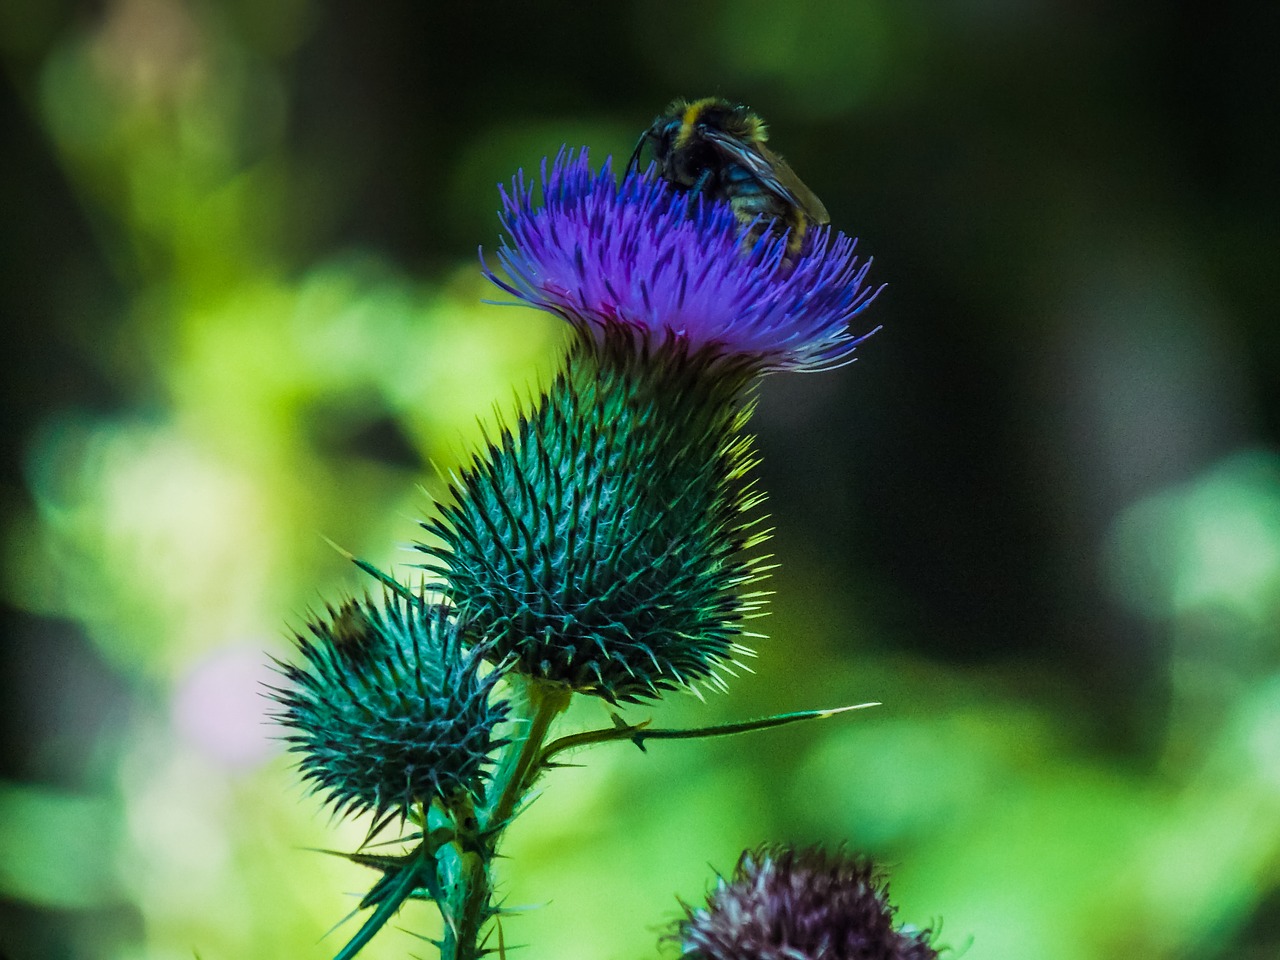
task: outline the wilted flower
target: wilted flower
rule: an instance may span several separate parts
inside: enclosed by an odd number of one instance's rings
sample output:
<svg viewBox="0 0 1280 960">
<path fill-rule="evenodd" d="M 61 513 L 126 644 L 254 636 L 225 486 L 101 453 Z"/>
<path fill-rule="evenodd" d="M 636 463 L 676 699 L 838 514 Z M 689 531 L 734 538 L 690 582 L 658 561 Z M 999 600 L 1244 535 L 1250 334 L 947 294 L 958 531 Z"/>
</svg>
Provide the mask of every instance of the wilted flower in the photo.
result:
<svg viewBox="0 0 1280 960">
<path fill-rule="evenodd" d="M 894 927 L 894 909 L 887 900 L 887 885 L 868 861 L 838 853 L 828 853 L 819 848 L 766 847 L 742 854 L 731 879 L 721 878 L 708 897 L 707 907 L 688 908 L 672 937 L 680 943 L 685 960 L 936 960 L 938 953 L 929 943 L 929 933 Z"/>
<path fill-rule="evenodd" d="M 533 189 L 520 173 L 503 196 L 502 220 L 511 238 L 496 253 L 508 280 L 484 269 L 492 282 L 531 305 L 559 314 L 578 328 L 623 328 L 660 343 L 670 337 L 683 342 L 692 353 L 706 347 L 749 361 L 757 370 L 821 370 L 845 363 L 867 334 L 855 335 L 848 327 L 879 292 L 865 284 L 870 261 L 860 262 L 854 253 L 855 241 L 824 226 L 811 232 L 798 256 L 788 256 L 785 237 L 766 231 L 744 249 L 744 230 L 729 205 L 680 192 L 661 179 L 634 172 L 617 185 L 609 161 L 594 175 L 584 152 L 559 155 L 549 170 L 543 161 L 541 207 L 534 204 Z"/>
<path fill-rule="evenodd" d="M 504 741 L 494 739 L 493 728 L 506 717 L 507 705 L 490 697 L 498 672 L 481 672 L 481 652 L 464 648 L 449 610 L 414 599 L 387 597 L 381 605 L 354 599 L 308 624 L 312 638 L 296 637 L 303 664 L 276 663 L 289 685 L 270 692 L 285 709 L 276 718 L 293 731 L 284 738 L 301 757 L 300 770 L 339 815 L 373 812 L 378 819 L 398 813 L 403 818 L 414 805 L 449 799 L 460 792 L 482 797 L 489 754 Z"/>
</svg>

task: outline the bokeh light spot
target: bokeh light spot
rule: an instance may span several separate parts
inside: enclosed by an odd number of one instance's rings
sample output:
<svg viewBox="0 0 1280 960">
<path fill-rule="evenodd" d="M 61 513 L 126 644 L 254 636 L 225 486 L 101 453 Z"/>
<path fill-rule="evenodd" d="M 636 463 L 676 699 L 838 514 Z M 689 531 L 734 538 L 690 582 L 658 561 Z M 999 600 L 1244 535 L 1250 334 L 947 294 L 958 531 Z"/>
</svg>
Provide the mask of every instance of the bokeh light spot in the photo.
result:
<svg viewBox="0 0 1280 960">
<path fill-rule="evenodd" d="M 277 751 L 267 726 L 269 701 L 263 696 L 263 687 L 275 677 L 262 656 L 261 643 L 221 649 L 199 659 L 178 685 L 171 703 L 172 719 L 177 732 L 213 760 L 232 770 L 246 770 L 257 766 Z"/>
<path fill-rule="evenodd" d="M 1256 625 L 1273 622 L 1280 607 L 1280 457 L 1271 452 L 1245 452 L 1229 458 L 1189 484 L 1166 490 L 1136 503 L 1120 516 L 1112 531 L 1108 554 L 1109 579 L 1116 593 L 1134 609 L 1154 620 L 1219 606 L 1243 616 Z"/>
</svg>

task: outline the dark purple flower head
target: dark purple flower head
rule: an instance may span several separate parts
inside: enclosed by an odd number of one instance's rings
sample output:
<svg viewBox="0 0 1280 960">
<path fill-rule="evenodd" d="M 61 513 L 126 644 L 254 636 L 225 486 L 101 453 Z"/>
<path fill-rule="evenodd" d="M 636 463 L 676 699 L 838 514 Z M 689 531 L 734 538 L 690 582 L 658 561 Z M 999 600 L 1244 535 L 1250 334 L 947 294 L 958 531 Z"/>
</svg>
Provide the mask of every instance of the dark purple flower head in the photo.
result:
<svg viewBox="0 0 1280 960">
<path fill-rule="evenodd" d="M 503 195 L 502 221 L 509 235 L 496 254 L 508 278 L 500 278 L 486 266 L 485 273 L 495 284 L 529 304 L 560 315 L 581 330 L 623 327 L 651 340 L 683 339 L 694 352 L 706 347 L 747 360 L 762 370 L 822 370 L 848 363 L 856 346 L 869 335 L 851 333 L 849 325 L 879 291 L 864 284 L 870 261 L 860 262 L 854 253 L 856 241 L 824 226 L 811 231 L 799 255 L 788 257 L 785 236 L 766 230 L 754 242 L 728 205 L 679 191 L 662 179 L 635 172 L 616 184 L 609 160 L 598 174 L 592 172 L 585 152 L 561 152 L 549 169 L 542 163 L 542 206 L 535 205 L 532 187 L 520 172 Z"/>
<path fill-rule="evenodd" d="M 680 943 L 684 960 L 936 960 L 938 954 L 929 941 L 929 933 L 894 926 L 894 909 L 887 899 L 887 886 L 869 861 L 815 848 L 766 847 L 743 853 L 731 879 L 720 878 L 705 907 L 688 909 L 672 937 Z"/>
</svg>

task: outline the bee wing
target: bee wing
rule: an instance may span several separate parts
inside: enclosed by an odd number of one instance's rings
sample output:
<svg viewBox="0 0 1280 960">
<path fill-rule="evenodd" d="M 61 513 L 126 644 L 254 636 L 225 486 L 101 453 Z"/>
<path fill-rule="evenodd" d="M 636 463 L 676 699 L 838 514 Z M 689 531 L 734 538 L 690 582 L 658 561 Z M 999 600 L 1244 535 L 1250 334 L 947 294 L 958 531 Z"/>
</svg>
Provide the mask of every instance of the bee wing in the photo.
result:
<svg viewBox="0 0 1280 960">
<path fill-rule="evenodd" d="M 763 187 L 801 210 L 809 219 L 818 224 L 828 223 L 830 218 L 826 208 L 815 194 L 800 179 L 783 159 L 760 143 L 748 144 L 715 129 L 703 129 L 702 136 L 730 158 L 745 167 Z"/>
<path fill-rule="evenodd" d="M 771 167 L 776 182 L 787 189 L 798 207 L 816 224 L 825 224 L 830 222 L 830 217 L 823 203 L 800 179 L 782 157 L 775 154 L 762 144 L 758 144 L 757 148 Z"/>
</svg>

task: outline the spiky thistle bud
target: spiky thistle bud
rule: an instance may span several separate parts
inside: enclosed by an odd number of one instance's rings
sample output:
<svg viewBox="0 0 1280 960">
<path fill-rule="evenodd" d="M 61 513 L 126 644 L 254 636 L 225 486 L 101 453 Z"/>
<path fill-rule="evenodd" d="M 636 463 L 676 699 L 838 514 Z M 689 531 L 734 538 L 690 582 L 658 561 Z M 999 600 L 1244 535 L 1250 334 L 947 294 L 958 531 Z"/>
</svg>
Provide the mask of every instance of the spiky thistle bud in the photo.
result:
<svg viewBox="0 0 1280 960">
<path fill-rule="evenodd" d="M 684 960 L 936 960 L 938 953 L 930 944 L 929 933 L 895 926 L 886 883 L 869 861 L 816 848 L 799 849 L 775 845 L 743 853 L 730 879 L 720 878 L 703 908 L 686 907 L 686 916 L 679 921 L 671 938 L 679 942 Z"/>
<path fill-rule="evenodd" d="M 289 683 L 270 692 L 285 709 L 276 718 L 292 731 L 284 739 L 301 757 L 299 768 L 314 792 L 326 793 L 326 801 L 339 816 L 372 812 L 377 820 L 396 815 L 404 818 L 414 807 L 451 799 L 461 792 L 482 797 L 491 753 L 504 742 L 495 738 L 494 729 L 507 715 L 507 704 L 491 696 L 499 671 L 482 671 L 482 651 L 463 647 L 455 620 L 448 608 L 394 595 L 381 601 L 351 600 L 308 623 L 310 637 L 297 635 L 300 665 L 277 661 L 277 669 Z"/>
<path fill-rule="evenodd" d="M 754 499 L 742 476 L 752 464 L 749 440 L 740 431 L 748 411 L 744 373 L 722 369 L 713 353 L 690 354 L 685 344 L 670 341 L 651 350 L 615 333 L 598 342 L 581 338 L 573 347 L 563 370 L 530 413 L 488 446 L 458 477 L 451 503 L 424 524 L 438 542 L 421 546 L 468 629 L 491 644 L 495 656 L 513 657 L 518 670 L 614 701 L 656 696 L 675 685 L 719 681 L 718 669 L 733 660 L 742 621 L 759 603 L 740 589 L 760 576 L 759 562 L 746 553 L 758 541 L 743 513 Z"/>
</svg>

